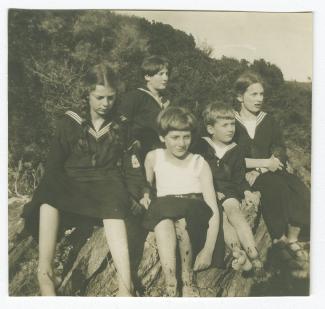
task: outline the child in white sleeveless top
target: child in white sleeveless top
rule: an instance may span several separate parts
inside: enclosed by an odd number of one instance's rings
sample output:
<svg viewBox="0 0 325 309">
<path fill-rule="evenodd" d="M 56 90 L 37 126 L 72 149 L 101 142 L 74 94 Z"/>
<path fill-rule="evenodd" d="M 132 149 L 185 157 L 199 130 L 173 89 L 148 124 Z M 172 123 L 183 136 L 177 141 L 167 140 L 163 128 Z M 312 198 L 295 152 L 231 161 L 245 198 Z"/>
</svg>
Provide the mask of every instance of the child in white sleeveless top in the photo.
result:
<svg viewBox="0 0 325 309">
<path fill-rule="evenodd" d="M 186 167 L 176 165 L 168 159 L 168 155 L 165 149 L 157 149 L 153 151 L 154 163 L 153 170 L 155 174 L 156 180 L 157 197 L 160 197 L 168 195 L 174 195 L 194 193 L 201 193 L 201 185 L 199 179 L 199 175 L 202 169 L 204 163 L 204 159 L 199 155 L 193 155 L 189 157 Z"/>
<path fill-rule="evenodd" d="M 156 183 L 157 197 L 151 202 L 149 193 L 145 193 L 142 202 L 148 210 L 145 217 L 144 226 L 150 230 L 154 230 L 167 288 L 167 296 L 178 296 L 178 286 L 176 276 L 176 254 L 177 240 L 180 253 L 182 281 L 182 296 L 199 296 L 199 292 L 193 283 L 193 271 L 202 270 L 213 264 L 219 267 L 223 267 L 224 251 L 223 233 L 219 231 L 220 223 L 220 217 L 214 189 L 211 171 L 207 162 L 199 155 L 194 155 L 188 151 L 191 141 L 192 133 L 196 126 L 196 121 L 193 115 L 186 109 L 178 107 L 170 107 L 159 114 L 158 125 L 161 141 L 165 143 L 166 149 L 157 149 L 148 153 L 145 160 L 146 177 L 150 186 Z M 194 266 L 193 261 L 196 255 Z"/>
</svg>

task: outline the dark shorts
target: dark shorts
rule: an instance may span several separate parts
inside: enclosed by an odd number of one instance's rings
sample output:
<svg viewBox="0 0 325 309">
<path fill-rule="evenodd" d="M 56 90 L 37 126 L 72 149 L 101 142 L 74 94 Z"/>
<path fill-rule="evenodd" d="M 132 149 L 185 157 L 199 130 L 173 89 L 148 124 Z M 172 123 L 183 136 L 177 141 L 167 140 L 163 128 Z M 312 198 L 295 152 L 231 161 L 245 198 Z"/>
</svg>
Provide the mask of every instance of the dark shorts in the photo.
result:
<svg viewBox="0 0 325 309">
<path fill-rule="evenodd" d="M 196 256 L 205 244 L 207 231 L 209 225 L 209 221 L 212 215 L 212 211 L 209 206 L 205 203 L 201 194 L 188 194 L 186 195 L 174 195 L 159 197 L 152 201 L 147 212 L 146 212 L 143 223 L 144 227 L 152 231 L 159 222 L 165 219 L 170 219 L 175 221 L 180 219 L 185 218 L 186 222 L 186 226 L 191 242 L 194 256 Z M 222 218 L 220 208 L 219 209 L 219 213 L 220 221 L 219 230 L 214 252 L 212 265 L 217 267 L 224 268 L 224 263 L 225 248 L 222 225 Z"/>
</svg>

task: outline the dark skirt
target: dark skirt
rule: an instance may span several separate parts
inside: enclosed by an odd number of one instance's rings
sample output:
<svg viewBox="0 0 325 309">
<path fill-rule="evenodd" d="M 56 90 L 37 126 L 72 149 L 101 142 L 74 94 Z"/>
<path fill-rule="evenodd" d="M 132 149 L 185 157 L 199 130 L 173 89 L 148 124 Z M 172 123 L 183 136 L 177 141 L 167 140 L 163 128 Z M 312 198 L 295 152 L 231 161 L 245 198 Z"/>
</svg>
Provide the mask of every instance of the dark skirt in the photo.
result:
<svg viewBox="0 0 325 309">
<path fill-rule="evenodd" d="M 41 204 L 49 204 L 60 211 L 60 216 L 61 228 L 69 228 L 77 225 L 92 224 L 101 224 L 102 219 L 124 219 L 128 208 L 128 194 L 122 179 L 118 171 L 113 171 L 105 179 L 94 181 L 78 181 L 69 177 L 64 174 L 49 175 L 45 175 L 35 192 L 31 201 L 25 205 L 22 216 L 25 220 L 25 230 L 38 239 L 39 214 Z"/>
<path fill-rule="evenodd" d="M 160 197 L 152 201 L 147 212 L 146 212 L 143 223 L 145 228 L 152 231 L 159 222 L 165 219 L 170 219 L 175 221 L 185 217 L 186 223 L 186 228 L 190 238 L 192 246 L 194 260 L 196 255 L 198 254 L 205 244 L 209 222 L 212 215 L 212 211 L 209 206 L 205 203 L 201 194 L 189 194 L 191 195 L 173 196 L 168 196 Z M 219 206 L 219 212 L 220 222 L 218 235 L 213 255 L 212 266 L 221 268 L 225 267 L 224 261 L 225 251 L 225 246 L 223 232 L 222 212 Z"/>
<path fill-rule="evenodd" d="M 269 172 L 259 176 L 256 181 L 253 187 L 254 190 L 260 191 L 261 195 L 261 203 L 262 215 L 272 238 L 278 238 L 287 233 L 288 224 L 302 228 L 310 226 L 310 191 L 305 185 L 297 176 L 284 172 L 277 172 L 273 173 Z"/>
</svg>

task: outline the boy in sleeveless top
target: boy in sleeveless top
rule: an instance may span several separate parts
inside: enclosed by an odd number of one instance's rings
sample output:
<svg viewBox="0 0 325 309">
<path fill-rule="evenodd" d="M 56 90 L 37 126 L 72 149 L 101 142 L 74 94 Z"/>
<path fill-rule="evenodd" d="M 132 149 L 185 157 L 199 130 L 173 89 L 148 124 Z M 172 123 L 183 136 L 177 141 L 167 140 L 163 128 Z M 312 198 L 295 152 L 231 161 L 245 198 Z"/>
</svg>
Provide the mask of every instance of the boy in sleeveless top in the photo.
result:
<svg viewBox="0 0 325 309">
<path fill-rule="evenodd" d="M 245 165 L 244 156 L 239 146 L 232 141 L 235 131 L 235 116 L 232 107 L 219 101 L 208 105 L 203 112 L 203 119 L 205 127 L 209 136 L 201 138 L 196 145 L 195 152 L 201 154 L 209 164 L 212 171 L 215 189 L 217 192 L 218 201 L 223 208 L 223 224 L 225 240 L 233 255 L 232 267 L 237 270 L 242 270 L 247 271 L 253 269 L 259 276 L 262 272 L 262 263 L 259 258 L 254 238 L 252 231 L 241 210 L 241 200 L 245 199 L 246 205 L 258 207 L 259 201 L 259 192 L 251 192 L 250 187 L 245 178 Z"/>
<path fill-rule="evenodd" d="M 158 126 L 161 141 L 165 144 L 165 149 L 160 148 L 152 151 L 147 154 L 145 161 L 146 177 L 150 186 L 156 184 L 157 196 L 152 202 L 148 192 L 141 201 L 148 210 L 145 217 L 144 226 L 150 230 L 154 230 L 167 288 L 167 296 L 178 296 L 178 285 L 176 277 L 176 254 L 177 240 L 180 253 L 182 285 L 182 296 L 199 296 L 199 292 L 193 282 L 193 271 L 202 270 L 213 264 L 219 267 L 223 267 L 224 251 L 223 235 L 219 232 L 220 222 L 219 211 L 214 190 L 212 176 L 209 166 L 203 157 L 188 152 L 191 141 L 192 133 L 196 126 L 196 121 L 193 115 L 186 109 L 178 107 L 170 107 L 160 113 L 158 120 Z M 193 260 L 196 255 L 193 267 Z"/>
</svg>

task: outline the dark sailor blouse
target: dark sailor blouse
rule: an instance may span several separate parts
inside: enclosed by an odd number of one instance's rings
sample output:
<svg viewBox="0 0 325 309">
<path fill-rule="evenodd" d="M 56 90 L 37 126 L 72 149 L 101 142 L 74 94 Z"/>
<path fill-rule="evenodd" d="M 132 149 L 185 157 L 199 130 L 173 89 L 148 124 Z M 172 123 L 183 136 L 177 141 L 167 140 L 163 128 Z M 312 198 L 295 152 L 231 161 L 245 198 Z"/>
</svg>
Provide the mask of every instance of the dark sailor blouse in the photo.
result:
<svg viewBox="0 0 325 309">
<path fill-rule="evenodd" d="M 163 109 L 169 105 L 169 100 L 164 101 L 163 99 L 155 97 L 146 86 L 135 90 L 124 95 L 118 107 L 118 112 L 129 120 L 129 138 L 140 142 L 141 146 L 141 156 L 143 160 L 146 154 L 151 150 L 161 147 L 156 120 L 158 115 Z"/>
<path fill-rule="evenodd" d="M 213 141 L 209 138 L 201 138 L 194 147 L 194 152 L 201 154 L 207 162 L 208 162 L 212 172 L 214 184 L 216 192 L 220 192 L 224 194 L 226 199 L 231 198 L 235 198 L 240 201 L 244 196 L 244 190 L 251 190 L 245 178 L 245 174 L 246 168 L 244 155 L 240 147 L 235 143 L 228 144 L 226 151 L 220 159 L 213 147 Z"/>
</svg>

